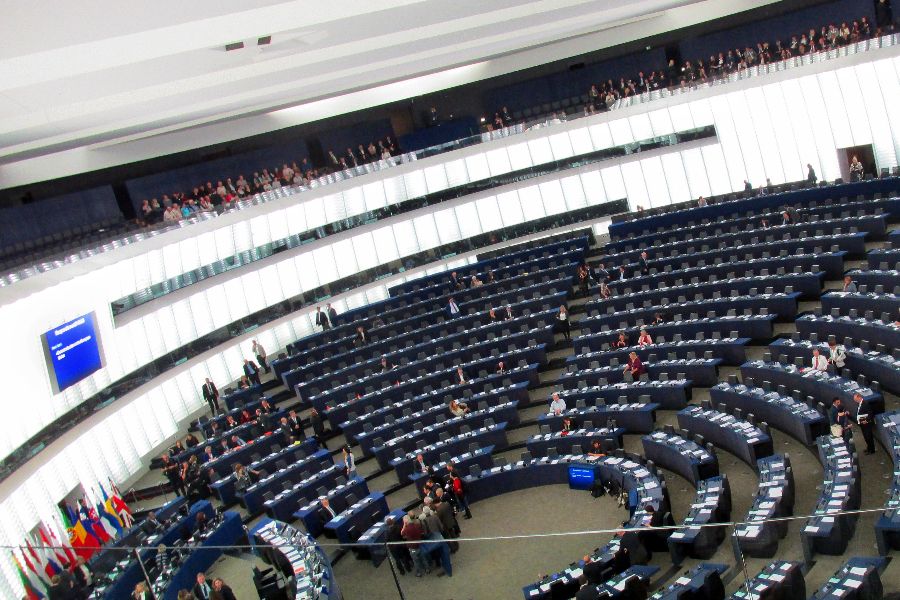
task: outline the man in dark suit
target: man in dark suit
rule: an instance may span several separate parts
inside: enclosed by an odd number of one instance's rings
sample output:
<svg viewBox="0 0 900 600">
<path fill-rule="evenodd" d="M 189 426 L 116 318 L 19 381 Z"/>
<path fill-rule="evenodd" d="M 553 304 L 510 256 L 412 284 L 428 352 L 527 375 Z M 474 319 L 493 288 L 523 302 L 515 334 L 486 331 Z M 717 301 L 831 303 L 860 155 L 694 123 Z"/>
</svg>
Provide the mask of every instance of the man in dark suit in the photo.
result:
<svg viewBox="0 0 900 600">
<path fill-rule="evenodd" d="M 642 251 L 639 258 L 638 265 L 640 274 L 645 275 L 649 274 L 648 255 L 646 251 Z"/>
<path fill-rule="evenodd" d="M 248 359 L 244 359 L 243 370 L 244 374 L 248 377 L 248 379 L 256 385 L 261 385 L 260 377 L 259 372 L 259 368 L 256 363 Z"/>
<path fill-rule="evenodd" d="M 310 414 L 310 421 L 314 436 L 318 441 L 321 446 L 327 450 L 327 446 L 325 442 L 325 430 L 323 421 L 317 409 L 312 408 Z"/>
<path fill-rule="evenodd" d="M 873 428 L 874 430 L 874 419 L 870 412 L 868 405 L 864 402 L 861 394 L 857 393 L 853 395 L 854 407 L 851 413 L 855 422 L 860 428 L 861 432 L 866 444 L 865 454 L 875 454 L 875 449 Z"/>
<path fill-rule="evenodd" d="M 320 508 L 318 511 L 318 515 L 322 522 L 323 523 L 327 523 L 337 516 L 336 512 L 330 505 L 330 501 L 326 498 L 322 498 L 320 501 Z"/>
<path fill-rule="evenodd" d="M 295 410 L 291 410 L 288 417 L 288 421 L 292 434 L 296 440 L 302 440 L 304 436 L 303 433 L 303 425 L 302 420 L 296 412 Z"/>
<path fill-rule="evenodd" d="M 338 323 L 338 314 L 336 310 L 328 303 L 326 310 L 329 321 L 331 327 L 336 327 Z"/>
<path fill-rule="evenodd" d="M 315 324 L 320 327 L 321 327 L 323 331 L 328 330 L 331 326 L 326 313 L 322 312 L 321 308 L 317 307 L 316 311 L 315 320 Z"/>
<path fill-rule="evenodd" d="M 209 405 L 211 413 L 215 415 L 220 412 L 220 408 L 218 400 L 219 396 L 219 391 L 213 382 L 207 377 L 202 387 L 202 395 Z"/>
<path fill-rule="evenodd" d="M 206 580 L 205 573 L 201 572 L 196 575 L 196 583 L 193 587 L 192 592 L 196 600 L 209 600 L 213 591 L 212 587 Z"/>
<path fill-rule="evenodd" d="M 367 332 L 363 326 L 358 326 L 357 329 L 354 341 L 354 345 L 359 346 L 363 346 L 369 343 L 370 340 Z"/>
</svg>

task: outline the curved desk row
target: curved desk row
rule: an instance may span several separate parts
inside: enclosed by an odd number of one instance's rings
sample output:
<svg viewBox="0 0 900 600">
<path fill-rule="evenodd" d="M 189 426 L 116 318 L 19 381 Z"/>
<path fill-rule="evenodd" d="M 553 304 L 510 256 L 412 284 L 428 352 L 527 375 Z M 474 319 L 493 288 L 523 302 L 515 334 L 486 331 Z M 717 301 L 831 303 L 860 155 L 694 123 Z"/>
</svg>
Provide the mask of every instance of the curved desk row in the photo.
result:
<svg viewBox="0 0 900 600">
<path fill-rule="evenodd" d="M 303 503 L 311 499 L 320 496 L 322 490 L 327 490 L 342 484 L 346 479 L 344 463 L 338 463 L 311 474 L 307 477 L 299 481 L 293 482 L 293 485 L 275 494 L 268 492 L 263 495 L 263 505 L 268 516 L 278 520 L 289 521 L 292 513 Z"/>
<path fill-rule="evenodd" d="M 724 449 L 736 456 L 755 469 L 758 459 L 770 456 L 773 452 L 773 441 L 763 423 L 758 426 L 737 418 L 733 415 L 715 410 L 694 406 L 690 406 L 677 413 L 677 421 L 680 428 L 695 435 L 699 435 L 716 446 Z"/>
<path fill-rule="evenodd" d="M 250 515 L 254 515 L 262 511 L 263 507 L 264 495 L 268 493 L 276 493 L 293 488 L 295 482 L 304 480 L 334 465 L 332 457 L 328 450 L 323 449 L 296 462 L 288 463 L 265 476 L 242 492 L 236 492 L 236 496 L 240 498 L 242 504 Z"/>
<path fill-rule="evenodd" d="M 253 470 L 269 470 L 280 461 L 290 464 L 302 460 L 315 453 L 319 447 L 317 441 L 312 438 L 307 438 L 302 442 L 298 442 L 255 459 L 246 466 Z M 232 473 L 210 484 L 210 488 L 223 504 L 229 505 L 237 501 L 235 485 L 235 477 Z"/>
<path fill-rule="evenodd" d="M 900 549 L 900 411 L 894 411 L 876 416 L 876 427 L 878 438 L 887 451 L 893 462 L 893 477 L 889 496 L 885 503 L 885 512 L 880 515 L 875 524 L 875 531 L 878 550 L 880 555 L 885 556 L 892 549 Z"/>
<path fill-rule="evenodd" d="M 662 304 L 645 308 L 638 308 L 621 312 L 582 318 L 578 323 L 581 330 L 597 333 L 610 329 L 626 329 L 636 326 L 640 327 L 651 322 L 656 314 L 664 310 L 676 323 L 686 318 L 693 319 L 704 315 L 708 318 L 713 319 L 724 316 L 730 316 L 742 311 L 745 315 L 766 314 L 773 314 L 781 321 L 791 321 L 798 315 L 799 291 L 789 293 L 764 293 L 731 297 L 724 297 Z"/>
<path fill-rule="evenodd" d="M 875 316 L 880 317 L 882 321 L 891 322 L 896 321 L 900 315 L 900 297 L 892 293 L 857 292 L 846 292 L 833 290 L 821 296 L 822 313 L 829 314 L 835 312 L 853 317 L 870 312 Z M 887 320 L 881 315 L 888 314 Z"/>
<path fill-rule="evenodd" d="M 642 328 L 647 330 L 653 340 L 660 343 L 677 335 L 681 338 L 688 338 L 706 339 L 716 337 L 746 338 L 769 341 L 773 336 L 773 323 L 777 317 L 773 314 L 761 315 L 723 316 L 712 318 L 685 319 L 677 322 L 668 322 L 658 325 L 635 326 L 620 330 L 606 331 L 578 336 L 572 340 L 575 348 L 581 348 L 587 345 L 592 351 L 601 350 L 604 344 L 611 345 L 617 341 L 620 333 L 624 333 L 629 344 L 636 343 Z"/>
<path fill-rule="evenodd" d="M 667 381 L 644 381 L 626 382 L 601 386 L 589 386 L 576 389 L 559 391 L 560 397 L 564 399 L 568 406 L 582 407 L 610 405 L 614 403 L 621 404 L 638 402 L 643 404 L 654 403 L 667 409 L 684 407 L 691 398 L 691 382 L 687 380 L 671 380 Z"/>
<path fill-rule="evenodd" d="M 868 289 L 874 289 L 878 286 L 882 286 L 884 290 L 896 290 L 900 283 L 900 271 L 893 269 L 880 269 L 878 265 L 873 265 L 869 264 L 869 269 L 851 269 L 846 271 L 845 275 L 849 275 L 854 282 L 858 285 L 861 290 L 863 285 Z M 891 233 L 900 237 L 900 230 Z"/>
<path fill-rule="evenodd" d="M 672 533 L 666 538 L 673 565 L 680 566 L 686 557 L 710 559 L 727 534 L 727 527 L 700 527 L 712 523 L 729 522 L 732 508 L 730 484 L 725 475 L 698 481 L 696 497 L 682 523 L 683 527 Z"/>
<path fill-rule="evenodd" d="M 623 291 L 622 295 L 589 301 L 584 307 L 590 316 L 613 314 L 630 311 L 641 307 L 648 308 L 656 306 L 666 307 L 673 301 L 684 304 L 692 299 L 695 303 L 701 300 L 715 299 L 717 295 L 740 296 L 754 295 L 752 290 L 760 291 L 770 289 L 774 292 L 783 293 L 799 292 L 805 300 L 817 298 L 821 295 L 825 272 L 811 273 L 798 273 L 771 275 L 747 275 L 724 277 L 713 274 L 706 274 L 701 271 L 704 281 L 694 281 L 686 283 L 679 277 L 671 277 L 670 281 L 660 281 L 656 289 L 630 293 Z M 625 282 L 618 282 L 620 288 Z"/>
<path fill-rule="evenodd" d="M 794 502 L 794 479 L 789 457 L 785 455 L 774 455 L 757 461 L 756 469 L 759 481 L 752 505 L 743 524 L 736 526 L 734 534 L 734 550 L 736 559 L 740 562 L 742 555 L 760 558 L 769 558 L 775 555 L 779 540 L 787 534 L 788 522 L 770 520 L 792 515 Z"/>
<path fill-rule="evenodd" d="M 796 561 L 776 561 L 766 566 L 754 577 L 749 580 L 730 596 L 728 600 L 806 600 L 805 582 L 802 570 L 803 564 Z"/>
<path fill-rule="evenodd" d="M 617 366 L 626 364 L 632 351 L 644 362 L 652 362 L 651 356 L 662 357 L 668 360 L 702 358 L 715 358 L 723 360 L 723 364 L 737 366 L 746 361 L 746 347 L 750 342 L 749 338 L 722 338 L 718 339 L 682 340 L 649 344 L 644 346 L 632 346 L 620 349 L 603 349 L 593 352 L 588 344 L 576 349 L 577 354 L 566 358 L 566 365 L 573 364 L 580 369 L 593 368 L 606 365 Z"/>
<path fill-rule="evenodd" d="M 442 406 L 446 410 L 452 400 L 457 399 L 467 404 L 470 408 L 492 406 L 513 400 L 527 403 L 530 378 L 529 368 L 535 370 L 535 365 L 522 368 L 513 368 L 504 373 L 491 376 L 493 381 L 478 380 L 479 385 L 469 384 L 448 390 L 443 394 L 432 392 L 409 398 L 363 413 L 338 425 L 347 438 L 359 444 L 364 437 L 372 436 L 383 429 L 394 425 L 420 411 L 426 411 L 435 406 Z M 509 379 L 508 385 L 502 381 Z"/>
<path fill-rule="evenodd" d="M 847 316 L 833 317 L 829 315 L 818 316 L 810 313 L 802 315 L 796 319 L 797 330 L 803 337 L 809 339 L 811 334 L 816 334 L 819 339 L 827 340 L 832 334 L 840 344 L 848 337 L 855 341 L 865 340 L 871 345 L 876 346 L 880 344 L 889 350 L 900 348 L 900 328 L 892 322 L 886 322 L 861 318 L 851 318 Z"/>
<path fill-rule="evenodd" d="M 663 430 L 658 430 L 641 438 L 644 451 L 644 456 L 655 464 L 672 471 L 688 480 L 696 487 L 698 481 L 720 475 L 718 461 L 710 446 L 704 447 L 678 434 L 671 427 Z"/>
<path fill-rule="evenodd" d="M 288 597 L 312 600 L 341 600 L 342 596 L 336 581 L 327 555 L 309 535 L 285 523 L 264 518 L 250 530 L 251 541 L 256 546 L 264 560 L 279 570 L 287 579 Z"/>
<path fill-rule="evenodd" d="M 623 437 L 626 431 L 623 427 L 611 428 L 602 427 L 593 429 L 578 429 L 567 432 L 560 431 L 549 433 L 542 433 L 531 436 L 526 440 L 526 447 L 533 456 L 554 458 L 560 455 L 578 455 L 589 452 L 594 442 L 598 440 L 604 445 L 604 452 L 623 447 Z"/>
<path fill-rule="evenodd" d="M 812 446 L 816 438 L 829 432 L 828 421 L 825 416 L 806 404 L 791 397 L 757 387 L 749 387 L 743 384 L 733 384 L 722 382 L 710 388 L 710 400 L 714 407 L 723 407 L 729 412 L 736 414 L 754 415 L 758 419 L 779 430 L 787 433 L 805 445 Z"/>
<path fill-rule="evenodd" d="M 649 600 L 720 600 L 724 598 L 725 590 L 721 577 L 728 569 L 728 565 L 715 563 L 701 563 L 685 573 L 665 588 L 654 593 Z"/>
<path fill-rule="evenodd" d="M 718 367 L 722 363 L 721 359 L 711 358 L 690 359 L 660 360 L 650 363 L 644 363 L 648 377 L 655 380 L 668 378 L 689 380 L 695 385 L 703 387 L 713 386 L 718 380 Z M 627 379 L 623 367 L 619 366 L 606 366 L 579 370 L 561 375 L 557 381 L 566 388 L 573 388 L 583 381 L 590 385 L 605 385 L 609 383 L 619 383 Z M 632 379 L 630 373 L 627 378 Z"/>
<path fill-rule="evenodd" d="M 843 600 L 865 600 L 883 598 L 885 590 L 881 580 L 880 573 L 886 566 L 886 559 L 882 558 L 853 557 L 841 566 L 828 580 L 822 587 L 811 596 L 809 600 L 835 600 L 839 598 Z"/>
<path fill-rule="evenodd" d="M 824 484 L 811 517 L 806 522 L 801 532 L 801 540 L 806 561 L 810 562 L 815 553 L 839 555 L 844 553 L 854 533 L 858 515 L 837 515 L 832 513 L 849 510 L 855 510 L 860 507 L 861 485 L 858 461 L 852 443 L 845 442 L 843 438 L 827 435 L 817 438 L 819 454 L 824 470 Z"/>
<path fill-rule="evenodd" d="M 400 457 L 395 457 L 390 460 L 390 467 L 394 469 L 400 483 L 406 483 L 414 472 L 414 463 L 418 454 L 422 454 L 426 464 L 432 464 L 438 461 L 440 456 L 445 453 L 451 456 L 461 454 L 468 450 L 472 452 L 482 447 L 493 446 L 498 450 L 506 449 L 508 443 L 506 432 L 507 422 L 502 422 L 492 425 L 487 425 L 479 429 L 459 434 L 449 439 L 436 442 L 410 452 Z"/>
<path fill-rule="evenodd" d="M 627 403 L 585 407 L 570 407 L 559 415 L 549 414 L 543 414 L 538 417 L 537 421 L 542 433 L 547 426 L 550 431 L 558 431 L 562 430 L 563 418 L 569 418 L 575 427 L 593 428 L 593 426 L 613 427 L 620 427 L 631 433 L 648 433 L 654 429 L 656 418 L 656 412 L 661 405 L 654 403 Z"/>
</svg>

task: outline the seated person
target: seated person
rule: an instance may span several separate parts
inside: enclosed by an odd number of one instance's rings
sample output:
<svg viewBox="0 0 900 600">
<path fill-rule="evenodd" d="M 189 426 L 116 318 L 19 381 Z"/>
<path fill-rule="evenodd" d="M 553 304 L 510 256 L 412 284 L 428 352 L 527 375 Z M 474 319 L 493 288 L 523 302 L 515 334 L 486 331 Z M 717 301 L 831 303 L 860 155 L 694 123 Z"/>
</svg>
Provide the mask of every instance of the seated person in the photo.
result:
<svg viewBox="0 0 900 600">
<path fill-rule="evenodd" d="M 825 356 L 821 355 L 818 348 L 813 348 L 813 354 L 811 360 L 811 369 L 817 371 L 827 371 L 828 365 L 828 361 Z"/>
<path fill-rule="evenodd" d="M 562 428 L 561 431 L 562 435 L 566 435 L 574 430 L 574 426 L 570 417 L 564 417 L 562 424 Z"/>
<path fill-rule="evenodd" d="M 504 361 L 499 361 L 496 368 L 496 373 L 501 375 L 506 373 L 507 372 Z"/>
<path fill-rule="evenodd" d="M 623 332 L 619 334 L 617 341 L 613 342 L 613 348 L 625 348 L 629 346 L 629 344 L 625 333 Z"/>
<path fill-rule="evenodd" d="M 249 379 L 246 375 L 242 375 L 240 379 L 238 385 L 239 389 L 249 389 L 251 385 Z"/>
<path fill-rule="evenodd" d="M 640 333 L 638 341 L 638 346 L 642 347 L 653 344 L 653 340 L 646 330 L 647 329 L 641 328 Z"/>
<path fill-rule="evenodd" d="M 461 417 L 470 412 L 470 410 L 467 404 L 460 402 L 456 399 L 452 399 L 449 405 L 449 409 L 451 413 L 454 417 Z"/>
<path fill-rule="evenodd" d="M 556 415 L 561 415 L 566 409 L 566 404 L 565 400 L 561 398 L 558 392 L 554 392 L 551 397 L 551 401 L 549 406 L 551 414 Z"/>
<path fill-rule="evenodd" d="M 599 439 L 595 439 L 592 443 L 589 452 L 588 450 L 588 455 L 598 457 L 605 456 L 605 453 L 603 451 L 601 442 Z"/>
</svg>

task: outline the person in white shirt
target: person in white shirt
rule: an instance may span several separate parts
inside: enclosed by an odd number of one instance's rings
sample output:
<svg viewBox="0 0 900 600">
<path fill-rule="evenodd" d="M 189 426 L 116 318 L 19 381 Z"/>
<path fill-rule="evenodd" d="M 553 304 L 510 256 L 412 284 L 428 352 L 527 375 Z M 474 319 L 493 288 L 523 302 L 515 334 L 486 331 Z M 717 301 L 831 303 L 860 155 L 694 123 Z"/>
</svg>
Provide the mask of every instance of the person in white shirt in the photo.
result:
<svg viewBox="0 0 900 600">
<path fill-rule="evenodd" d="M 454 317 L 460 314 L 460 310 L 455 300 L 455 298 L 451 297 L 448 302 L 448 310 L 451 317 Z"/>
<path fill-rule="evenodd" d="M 812 369 L 819 371 L 826 371 L 828 366 L 828 360 L 823 356 L 819 352 L 818 348 L 813 349 L 812 364 Z"/>
<path fill-rule="evenodd" d="M 554 392 L 551 397 L 550 408 L 551 413 L 555 415 L 559 415 L 566 410 L 566 402 L 560 397 L 558 392 Z"/>
<path fill-rule="evenodd" d="M 846 349 L 841 345 L 837 344 L 835 340 L 831 339 L 828 344 L 829 350 L 829 357 L 828 361 L 837 368 L 840 369 L 844 367 L 846 358 Z"/>
<path fill-rule="evenodd" d="M 652 345 L 653 341 L 651 337 L 646 330 L 642 328 L 639 335 L 638 344 L 641 348 L 647 345 Z"/>
</svg>

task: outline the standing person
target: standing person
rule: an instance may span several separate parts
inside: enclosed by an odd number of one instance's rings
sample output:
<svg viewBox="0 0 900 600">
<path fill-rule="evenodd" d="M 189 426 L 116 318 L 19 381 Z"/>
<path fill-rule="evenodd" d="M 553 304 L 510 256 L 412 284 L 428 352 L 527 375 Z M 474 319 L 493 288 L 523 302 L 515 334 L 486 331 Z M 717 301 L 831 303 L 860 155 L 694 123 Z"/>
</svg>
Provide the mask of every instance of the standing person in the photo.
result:
<svg viewBox="0 0 900 600">
<path fill-rule="evenodd" d="M 213 583 L 213 591 L 212 600 L 237 600 L 235 595 L 230 587 L 220 578 L 216 578 Z"/>
<path fill-rule="evenodd" d="M 323 449 L 328 449 L 325 440 L 325 433 L 324 424 L 321 416 L 317 409 L 312 408 L 310 414 L 310 421 L 314 436 Z"/>
<path fill-rule="evenodd" d="M 328 319 L 327 314 L 322 311 L 321 307 L 317 307 L 316 311 L 315 320 L 315 324 L 320 327 L 325 331 L 329 329 L 331 325 Z"/>
<path fill-rule="evenodd" d="M 260 366 L 264 369 L 267 375 L 271 370 L 267 363 L 267 354 L 264 348 L 259 344 L 257 340 L 252 340 L 252 350 L 256 357 Z"/>
<path fill-rule="evenodd" d="M 422 577 L 425 572 L 431 572 L 426 558 L 421 550 L 421 542 L 424 536 L 424 529 L 416 515 L 412 510 L 408 514 L 403 517 L 403 525 L 401 529 L 401 535 L 407 542 L 406 546 L 412 558 L 416 577 Z"/>
<path fill-rule="evenodd" d="M 350 445 L 345 445 L 342 450 L 345 466 L 345 472 L 349 480 L 357 476 L 357 470 L 354 456 L 349 446 Z"/>
<path fill-rule="evenodd" d="M 451 318 L 458 316 L 461 312 L 456 302 L 454 297 L 450 297 L 448 301 L 448 313 Z"/>
<path fill-rule="evenodd" d="M 844 407 L 840 399 L 836 397 L 832 400 L 832 405 L 829 411 L 829 418 L 832 435 L 836 437 L 842 437 L 845 442 L 849 442 L 852 428 L 850 418 L 850 414 Z"/>
<path fill-rule="evenodd" d="M 450 486 L 454 496 L 460 509 L 464 511 L 464 515 L 465 519 L 471 519 L 472 517 L 469 505 L 467 501 L 467 486 L 465 482 L 458 474 L 455 470 L 450 471 Z"/>
<path fill-rule="evenodd" d="M 863 403 L 863 398 L 861 394 L 855 393 L 853 397 L 855 405 L 852 413 L 855 421 L 859 427 L 866 444 L 865 454 L 875 454 L 873 427 L 874 429 L 874 424 L 867 405 Z"/>
<path fill-rule="evenodd" d="M 329 320 L 330 327 L 336 327 L 338 323 L 338 314 L 335 308 L 329 303 L 326 308 L 327 315 Z"/>
<path fill-rule="evenodd" d="M 220 406 L 218 401 L 219 397 L 219 392 L 217 388 L 210 378 L 206 378 L 202 388 L 202 395 L 209 405 L 211 413 L 214 416 L 220 412 Z"/>
<path fill-rule="evenodd" d="M 261 385 L 259 370 L 259 368 L 256 363 L 244 358 L 243 371 L 245 375 L 253 384 L 257 385 Z"/>
<path fill-rule="evenodd" d="M 816 184 L 818 179 L 816 173 L 811 164 L 807 164 L 808 169 L 807 178 L 807 182 L 811 184 Z"/>
<path fill-rule="evenodd" d="M 844 367 L 846 358 L 846 351 L 843 345 L 838 345 L 835 339 L 829 339 L 828 346 L 829 355 L 828 362 L 834 365 L 837 369 L 841 369 Z"/>
<path fill-rule="evenodd" d="M 635 351 L 629 353 L 628 362 L 624 370 L 625 374 L 630 372 L 634 380 L 637 380 L 640 376 L 646 372 L 646 369 Z"/>
<path fill-rule="evenodd" d="M 180 464 L 174 460 L 167 454 L 162 454 L 162 470 L 164 475 L 169 482 L 174 493 L 179 494 L 186 497 L 187 495 L 185 486 L 181 474 L 182 469 Z"/>
<path fill-rule="evenodd" d="M 569 317 L 567 309 L 565 305 L 561 305 L 558 313 L 556 318 L 560 329 L 568 342 L 570 339 L 570 328 Z"/>
<path fill-rule="evenodd" d="M 390 544 L 389 551 L 395 562 L 401 575 L 405 575 L 408 572 L 413 572 L 414 568 L 413 561 L 408 548 L 404 545 L 396 544 Z M 387 517 L 386 522 L 387 529 L 386 542 L 398 542 L 403 541 L 401 522 L 397 521 L 392 517 Z"/>
</svg>

